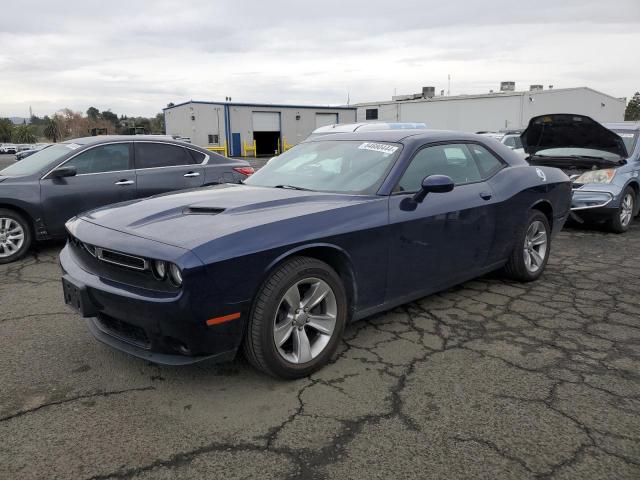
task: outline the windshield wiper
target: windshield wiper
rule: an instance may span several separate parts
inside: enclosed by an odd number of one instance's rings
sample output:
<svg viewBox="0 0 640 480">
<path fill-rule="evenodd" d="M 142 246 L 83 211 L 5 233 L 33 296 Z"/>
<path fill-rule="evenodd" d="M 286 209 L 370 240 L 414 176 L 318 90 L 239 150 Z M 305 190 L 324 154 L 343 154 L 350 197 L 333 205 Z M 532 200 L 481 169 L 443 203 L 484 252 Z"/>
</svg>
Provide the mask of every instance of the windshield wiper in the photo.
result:
<svg viewBox="0 0 640 480">
<path fill-rule="evenodd" d="M 284 184 L 280 184 L 273 187 L 274 188 L 290 189 L 304 191 L 313 191 L 313 190 L 306 188 L 292 185 Z"/>
</svg>

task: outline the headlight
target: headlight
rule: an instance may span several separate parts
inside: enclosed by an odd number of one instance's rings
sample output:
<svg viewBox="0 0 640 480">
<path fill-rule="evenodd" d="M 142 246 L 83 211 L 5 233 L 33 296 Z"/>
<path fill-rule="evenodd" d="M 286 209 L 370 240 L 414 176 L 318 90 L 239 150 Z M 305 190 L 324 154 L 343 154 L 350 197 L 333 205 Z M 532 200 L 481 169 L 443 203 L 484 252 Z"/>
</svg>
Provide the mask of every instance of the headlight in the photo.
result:
<svg viewBox="0 0 640 480">
<path fill-rule="evenodd" d="M 171 281 L 175 286 L 180 287 L 182 284 L 183 279 L 182 278 L 182 274 L 178 266 L 174 264 L 171 264 L 170 267 L 169 272 L 169 276 Z"/>
<path fill-rule="evenodd" d="M 615 175 L 617 169 L 602 169 L 600 170 L 594 170 L 586 172 L 579 176 L 575 181 L 576 183 L 585 184 L 591 183 L 602 184 L 607 184 L 611 182 Z"/>
<path fill-rule="evenodd" d="M 166 262 L 165 262 L 161 260 L 155 260 L 152 264 L 153 273 L 155 277 L 159 280 L 164 280 L 166 276 L 167 270 Z"/>
</svg>

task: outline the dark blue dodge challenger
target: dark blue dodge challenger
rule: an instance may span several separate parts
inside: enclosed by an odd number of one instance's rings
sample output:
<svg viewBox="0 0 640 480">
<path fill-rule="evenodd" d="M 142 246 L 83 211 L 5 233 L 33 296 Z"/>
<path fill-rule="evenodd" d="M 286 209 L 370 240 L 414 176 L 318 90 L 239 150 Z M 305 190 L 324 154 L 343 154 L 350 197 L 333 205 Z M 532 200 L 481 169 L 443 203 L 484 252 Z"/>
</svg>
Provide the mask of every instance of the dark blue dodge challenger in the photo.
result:
<svg viewBox="0 0 640 480">
<path fill-rule="evenodd" d="M 89 329 L 102 342 L 133 355 L 159 363 L 186 364 L 205 359 L 230 360 L 240 348 L 254 366 L 270 374 L 288 378 L 304 377 L 324 365 L 335 351 L 347 323 L 399 305 L 497 269 L 519 282 L 538 279 L 548 260 L 552 236 L 561 229 L 570 211 L 571 187 L 568 177 L 556 168 L 531 166 L 509 149 L 480 136 L 427 130 L 374 132 L 324 136 L 299 145 L 273 160 L 241 185 L 230 184 L 169 194 L 98 209 L 68 221 L 69 240 L 61 255 L 65 301 L 87 318 Z"/>
</svg>

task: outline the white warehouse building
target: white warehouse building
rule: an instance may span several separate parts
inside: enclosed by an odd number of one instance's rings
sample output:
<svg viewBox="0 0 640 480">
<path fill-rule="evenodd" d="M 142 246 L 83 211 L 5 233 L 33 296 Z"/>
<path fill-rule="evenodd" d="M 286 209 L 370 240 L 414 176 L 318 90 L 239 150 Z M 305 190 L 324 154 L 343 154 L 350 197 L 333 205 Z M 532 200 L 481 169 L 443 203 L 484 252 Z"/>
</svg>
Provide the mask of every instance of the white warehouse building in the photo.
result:
<svg viewBox="0 0 640 480">
<path fill-rule="evenodd" d="M 187 138 L 193 143 L 202 147 L 216 149 L 230 156 L 252 155 L 272 155 L 300 142 L 318 127 L 338 123 L 355 123 L 356 111 L 354 107 L 309 106 L 190 101 L 181 104 L 171 105 L 164 109 L 166 134 Z M 255 146 L 256 151 L 251 150 Z"/>
<path fill-rule="evenodd" d="M 422 94 L 396 96 L 390 101 L 361 103 L 357 105 L 357 121 L 422 122 L 429 128 L 471 132 L 508 130 L 525 128 L 532 117 L 549 113 L 575 113 L 589 116 L 600 122 L 617 122 L 623 120 L 626 103 L 626 99 L 614 97 L 587 87 L 555 89 L 551 88 L 546 90 L 540 85 L 532 85 L 530 91 L 515 91 L 515 83 L 503 81 L 500 92 L 474 95 L 434 96 L 435 87 L 424 87 Z"/>
</svg>

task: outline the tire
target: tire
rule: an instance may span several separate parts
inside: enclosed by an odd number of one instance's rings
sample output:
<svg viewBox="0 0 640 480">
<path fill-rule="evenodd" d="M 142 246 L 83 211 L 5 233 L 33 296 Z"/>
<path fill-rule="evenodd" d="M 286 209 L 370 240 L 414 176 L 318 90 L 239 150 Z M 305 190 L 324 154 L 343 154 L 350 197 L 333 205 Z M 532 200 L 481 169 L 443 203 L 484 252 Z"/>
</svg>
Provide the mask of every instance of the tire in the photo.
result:
<svg viewBox="0 0 640 480">
<path fill-rule="evenodd" d="M 270 375 L 287 379 L 293 379 L 305 377 L 318 370 L 327 363 L 335 352 L 342 337 L 347 319 L 348 303 L 343 281 L 328 264 L 313 258 L 300 256 L 291 258 L 278 267 L 263 284 L 254 301 L 243 341 L 243 352 L 250 363 L 256 368 Z M 304 302 L 315 303 L 309 311 L 303 310 Z M 315 302 L 325 290 L 326 294 L 319 302 Z M 315 328 L 325 329 L 325 335 Z M 281 346 L 276 345 L 276 337 Z"/>
<path fill-rule="evenodd" d="M 21 215 L 13 210 L 5 209 L 0 209 L 0 264 L 6 264 L 17 260 L 23 257 L 31 246 L 33 239 L 30 223 Z"/>
<path fill-rule="evenodd" d="M 550 241 L 550 235 L 551 231 L 547 217 L 541 212 L 537 210 L 531 210 L 527 221 L 518 233 L 515 247 L 514 248 L 507 263 L 503 269 L 503 273 L 510 278 L 522 282 L 530 282 L 538 279 L 545 269 L 549 257 L 551 244 Z M 544 233 L 544 250 L 541 248 L 543 244 L 536 244 L 535 241 L 541 241 L 541 239 L 535 240 L 536 236 L 531 234 L 538 228 L 539 233 Z M 537 253 L 537 257 L 531 252 L 532 248 Z M 534 239 L 534 243 L 530 242 Z"/>
<path fill-rule="evenodd" d="M 615 233 L 623 233 L 627 231 L 633 219 L 636 207 L 636 194 L 634 189 L 629 185 L 624 191 L 622 195 L 619 207 L 608 223 L 608 229 Z"/>
</svg>

